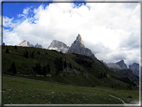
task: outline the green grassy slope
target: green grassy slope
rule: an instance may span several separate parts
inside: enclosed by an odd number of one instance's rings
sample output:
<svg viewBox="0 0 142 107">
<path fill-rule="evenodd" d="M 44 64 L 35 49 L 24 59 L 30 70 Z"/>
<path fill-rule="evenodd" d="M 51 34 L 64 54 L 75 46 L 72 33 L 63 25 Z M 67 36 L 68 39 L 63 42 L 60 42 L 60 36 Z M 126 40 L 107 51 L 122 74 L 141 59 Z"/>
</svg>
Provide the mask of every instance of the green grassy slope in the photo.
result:
<svg viewBox="0 0 142 107">
<path fill-rule="evenodd" d="M 2 89 L 3 87 L 2 94 L 3 92 L 2 98 L 3 104 L 122 104 L 122 101 L 119 100 L 110 96 L 111 95 L 112 95 L 121 99 L 126 103 L 130 104 L 132 102 L 131 101 L 135 100 L 138 101 L 138 91 L 131 90 L 121 90 L 98 86 L 93 88 L 89 87 L 78 87 L 74 86 L 62 85 L 54 84 L 46 82 L 29 80 L 17 78 L 3 77 L 2 76 L 3 84 Z"/>
<path fill-rule="evenodd" d="M 14 46 L 3 46 L 2 49 L 2 73 L 5 74 L 12 75 L 12 71 L 8 71 L 10 67 L 13 62 L 15 63 L 17 72 L 16 76 L 23 76 L 28 78 L 32 78 L 42 80 L 55 82 L 59 82 L 63 83 L 70 84 L 78 85 L 95 87 L 96 86 L 102 86 L 120 89 L 128 89 L 129 84 L 112 77 L 122 78 L 124 78 L 111 70 L 107 67 L 101 62 L 99 60 L 95 59 L 95 61 L 90 57 L 85 56 L 81 55 L 73 54 L 65 54 L 58 52 L 50 50 L 36 48 L 28 47 L 17 47 L 17 49 L 14 49 Z M 36 63 L 40 63 L 42 69 L 45 65 L 49 64 L 50 68 L 50 75 L 46 77 L 41 76 L 37 76 L 37 74 L 34 70 L 33 67 L 35 67 Z M 63 63 L 65 61 L 66 61 L 68 66 L 61 71 L 60 71 L 58 75 L 56 75 L 56 66 L 54 62 L 56 58 L 62 58 Z M 28 58 L 24 57 L 24 54 L 25 50 L 28 51 Z M 30 57 L 30 56 L 33 51 L 34 51 L 34 58 Z M 5 53 L 5 52 L 8 47 L 9 53 Z M 69 65 L 71 62 L 72 67 L 70 69 Z M 105 73 L 105 76 L 100 78 L 101 75 L 104 75 Z M 135 89 L 134 85 L 133 87 L 132 85 L 132 89 Z M 40 52 L 40 54 L 37 53 Z"/>
</svg>

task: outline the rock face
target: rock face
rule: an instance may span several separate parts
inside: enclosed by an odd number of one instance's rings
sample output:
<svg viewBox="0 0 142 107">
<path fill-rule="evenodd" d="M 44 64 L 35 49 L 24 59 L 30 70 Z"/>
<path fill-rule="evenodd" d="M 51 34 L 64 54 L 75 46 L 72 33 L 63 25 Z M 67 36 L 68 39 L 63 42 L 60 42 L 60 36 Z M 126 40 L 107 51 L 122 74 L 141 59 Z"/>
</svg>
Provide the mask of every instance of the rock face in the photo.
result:
<svg viewBox="0 0 142 107">
<path fill-rule="evenodd" d="M 27 41 L 25 40 L 21 42 L 16 46 L 21 46 L 30 47 L 30 43 Z"/>
<path fill-rule="evenodd" d="M 110 68 L 114 68 L 121 69 L 121 68 L 118 64 L 112 63 L 107 63 L 106 65 Z"/>
<path fill-rule="evenodd" d="M 131 79 L 135 81 L 139 81 L 139 77 L 133 73 L 130 69 L 118 69 L 114 68 L 111 70 L 113 70 L 117 73 L 123 76 Z"/>
<path fill-rule="evenodd" d="M 69 48 L 65 43 L 55 40 L 54 39 L 48 48 L 50 50 L 55 50 L 59 52 L 66 53 L 67 52 Z"/>
<path fill-rule="evenodd" d="M 31 45 L 27 40 L 25 40 L 21 42 L 17 45 L 16 46 L 31 47 L 42 48 L 44 47 L 41 45 L 36 44 L 35 47 L 32 43 Z"/>
<path fill-rule="evenodd" d="M 107 63 L 107 65 L 110 69 L 111 68 L 124 69 L 128 69 L 126 64 L 125 64 L 124 60 L 122 60 L 116 63 Z"/>
<path fill-rule="evenodd" d="M 85 47 L 82 41 L 81 35 L 79 33 L 78 36 L 77 36 L 75 41 L 73 42 L 71 46 L 68 50 L 67 53 L 74 53 L 88 56 L 92 56 L 93 55 L 90 49 L 86 48 Z"/>
<path fill-rule="evenodd" d="M 121 67 L 121 69 L 127 69 L 127 66 L 124 62 L 124 60 L 120 60 L 122 61 L 115 63 Z"/>
<path fill-rule="evenodd" d="M 132 70 L 135 75 L 139 76 L 139 64 L 135 63 L 131 64 L 133 65 L 129 65 L 129 69 Z"/>
<path fill-rule="evenodd" d="M 127 68 L 127 66 L 124 61 L 125 60 L 122 60 L 116 63 L 107 63 L 107 66 L 117 73 L 123 76 L 131 79 L 135 81 L 139 81 L 139 77 L 138 76 L 134 74 L 132 70 Z M 134 66 L 133 70 L 135 68 Z M 135 64 L 135 66 L 136 66 L 136 65 Z"/>
<path fill-rule="evenodd" d="M 38 48 L 43 48 L 43 46 L 38 44 L 37 44 L 33 47 Z"/>
</svg>

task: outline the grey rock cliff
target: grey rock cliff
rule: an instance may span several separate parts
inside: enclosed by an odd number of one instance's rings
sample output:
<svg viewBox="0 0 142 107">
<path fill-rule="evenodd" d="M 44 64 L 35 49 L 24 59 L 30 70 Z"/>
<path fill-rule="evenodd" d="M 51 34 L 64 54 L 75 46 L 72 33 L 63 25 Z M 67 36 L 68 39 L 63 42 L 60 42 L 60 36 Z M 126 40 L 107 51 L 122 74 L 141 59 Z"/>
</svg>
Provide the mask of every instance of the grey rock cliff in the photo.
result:
<svg viewBox="0 0 142 107">
<path fill-rule="evenodd" d="M 43 46 L 38 44 L 37 44 L 33 47 L 38 48 L 43 48 Z"/>
<path fill-rule="evenodd" d="M 25 40 L 21 42 L 17 45 L 16 46 L 31 47 L 42 48 L 44 47 L 41 45 L 36 44 L 35 47 L 32 43 L 31 45 L 27 40 Z"/>
<path fill-rule="evenodd" d="M 26 40 L 23 41 L 18 44 L 17 45 L 17 46 L 30 47 L 30 43 Z"/>
<path fill-rule="evenodd" d="M 122 60 L 116 63 L 107 63 L 107 65 L 110 69 L 111 68 L 124 69 L 128 69 L 126 64 L 125 64 L 124 60 Z"/>
<path fill-rule="evenodd" d="M 129 65 L 129 69 L 132 70 L 135 75 L 139 76 L 139 64 L 135 63 L 131 64 L 133 65 Z"/>
<path fill-rule="evenodd" d="M 120 66 L 122 70 L 123 69 L 128 69 L 126 63 L 125 65 L 124 60 L 122 60 L 116 63 L 116 64 Z"/>
<path fill-rule="evenodd" d="M 67 52 L 68 53 L 74 53 L 88 56 L 93 56 L 93 55 L 90 49 L 86 48 L 85 47 L 82 41 L 81 35 L 79 33 L 78 36 L 77 36 L 75 41 L 73 42 L 71 46 Z"/>
<path fill-rule="evenodd" d="M 48 48 L 50 50 L 55 50 L 59 52 L 66 53 L 67 52 L 69 48 L 65 43 L 55 40 L 53 40 Z"/>
</svg>

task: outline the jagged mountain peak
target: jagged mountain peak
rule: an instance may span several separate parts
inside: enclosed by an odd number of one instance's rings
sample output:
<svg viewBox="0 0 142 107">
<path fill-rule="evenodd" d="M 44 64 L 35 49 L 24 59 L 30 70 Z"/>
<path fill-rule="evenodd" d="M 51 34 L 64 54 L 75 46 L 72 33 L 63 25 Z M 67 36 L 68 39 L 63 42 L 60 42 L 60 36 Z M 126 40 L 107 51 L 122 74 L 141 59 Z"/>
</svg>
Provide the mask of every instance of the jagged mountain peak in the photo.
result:
<svg viewBox="0 0 142 107">
<path fill-rule="evenodd" d="M 120 60 L 119 62 L 113 63 L 107 63 L 107 65 L 110 69 L 111 68 L 124 69 L 128 69 L 126 64 L 125 64 L 124 60 Z"/>
<path fill-rule="evenodd" d="M 76 38 L 77 41 L 82 41 L 81 35 L 79 33 L 78 36 Z"/>
<path fill-rule="evenodd" d="M 124 60 L 122 60 L 116 63 L 117 64 L 123 69 L 127 69 L 127 65 L 125 64 Z"/>
<path fill-rule="evenodd" d="M 124 63 L 124 60 L 119 60 L 121 61 L 117 62 L 118 63 Z"/>
<path fill-rule="evenodd" d="M 135 75 L 139 76 L 139 64 L 134 62 L 132 65 L 129 65 L 129 69 L 132 70 Z"/>
<path fill-rule="evenodd" d="M 43 46 L 38 44 L 37 43 L 34 47 L 34 45 L 29 43 L 27 40 L 23 40 L 23 41 L 16 45 L 19 46 L 30 47 L 43 48 Z"/>
<path fill-rule="evenodd" d="M 66 53 L 67 52 L 69 47 L 64 43 L 56 40 L 53 40 L 48 48 L 50 50 L 57 50 L 55 51 Z"/>
<path fill-rule="evenodd" d="M 90 49 L 86 48 L 85 47 L 82 41 L 81 35 L 79 33 L 78 36 L 77 36 L 75 41 L 73 42 L 71 46 L 67 52 L 68 53 L 74 53 L 88 56 L 92 56 L 93 55 Z"/>
<path fill-rule="evenodd" d="M 30 45 L 30 44 L 27 40 L 23 40 L 23 41 L 16 45 L 18 46 L 22 46 L 29 47 Z"/>
</svg>

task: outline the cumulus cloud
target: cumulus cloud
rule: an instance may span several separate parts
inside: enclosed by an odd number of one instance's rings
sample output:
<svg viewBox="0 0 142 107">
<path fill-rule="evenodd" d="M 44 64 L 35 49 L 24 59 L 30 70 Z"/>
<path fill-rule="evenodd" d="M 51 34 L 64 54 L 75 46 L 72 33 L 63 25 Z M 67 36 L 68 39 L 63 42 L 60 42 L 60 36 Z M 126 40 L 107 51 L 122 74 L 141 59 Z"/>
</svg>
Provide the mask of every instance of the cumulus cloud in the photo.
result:
<svg viewBox="0 0 142 107">
<path fill-rule="evenodd" d="M 140 48 L 140 34 L 138 33 L 134 33 L 132 32 L 129 36 L 121 41 L 119 47 L 123 49 L 128 50 L 135 49 L 133 50 L 138 49 Z"/>
<path fill-rule="evenodd" d="M 134 61 L 138 62 L 139 58 L 139 52 L 140 24 L 140 3 L 128 3 L 130 4 L 124 3 L 89 3 L 77 5 L 72 3 L 52 3 L 47 6 L 40 5 L 38 8 L 29 7 L 23 8 L 23 13 L 19 14 L 20 17 L 23 16 L 23 20 L 15 21 L 18 23 L 14 23 L 14 18 L 9 19 L 7 15 L 3 17 L 3 22 L 5 27 L 13 27 L 13 30 L 4 29 L 4 42 L 8 45 L 14 45 L 24 40 L 26 40 L 33 44 L 39 43 L 40 44 L 47 48 L 53 40 L 57 40 L 62 41 L 70 47 L 78 34 L 81 34 L 84 43 L 86 47 L 92 50 L 92 51 L 98 59 L 103 60 L 107 62 L 115 62 L 119 60 L 124 59 L 128 63 Z M 30 11 L 34 16 L 28 16 Z"/>
</svg>

